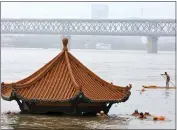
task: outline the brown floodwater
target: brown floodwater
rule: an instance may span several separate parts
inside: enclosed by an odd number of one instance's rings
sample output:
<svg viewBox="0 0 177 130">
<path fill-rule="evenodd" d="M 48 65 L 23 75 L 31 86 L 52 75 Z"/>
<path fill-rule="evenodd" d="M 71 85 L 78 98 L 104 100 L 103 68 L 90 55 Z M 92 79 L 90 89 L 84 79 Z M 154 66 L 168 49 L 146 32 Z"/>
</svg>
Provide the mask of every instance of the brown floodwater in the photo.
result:
<svg viewBox="0 0 177 130">
<path fill-rule="evenodd" d="M 130 119 L 123 115 L 119 117 L 113 116 L 109 117 L 105 119 L 98 117 L 83 117 L 65 116 L 59 117 L 61 116 L 47 115 L 32 115 L 19 114 L 15 115 L 2 115 L 1 118 L 1 124 L 2 124 L 1 128 L 18 129 L 24 129 L 28 128 L 33 129 L 71 129 L 79 129 L 77 128 L 84 129 L 88 129 L 101 128 L 99 129 L 108 128 L 127 128 L 124 126 L 126 126 Z"/>
</svg>

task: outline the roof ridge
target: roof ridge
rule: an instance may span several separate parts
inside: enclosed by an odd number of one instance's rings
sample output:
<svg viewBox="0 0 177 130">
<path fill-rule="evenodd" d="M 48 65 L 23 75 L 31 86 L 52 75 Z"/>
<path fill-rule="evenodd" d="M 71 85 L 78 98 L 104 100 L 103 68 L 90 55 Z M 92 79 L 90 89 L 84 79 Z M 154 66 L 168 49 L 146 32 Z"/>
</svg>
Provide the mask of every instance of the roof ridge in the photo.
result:
<svg viewBox="0 0 177 130">
<path fill-rule="evenodd" d="M 63 51 L 59 54 L 58 55 L 55 60 L 54 60 L 47 66 L 45 66 L 44 70 L 34 78 L 31 78 L 30 80 L 23 84 L 17 84 L 19 83 L 15 84 L 15 88 L 20 88 L 29 87 L 30 84 L 34 84 L 49 72 L 56 64 L 57 63 L 59 62 L 56 62 L 60 59 L 61 59 L 63 53 L 64 55 L 64 51 Z"/>
<path fill-rule="evenodd" d="M 60 56 L 62 52 L 57 55 L 57 56 L 54 57 L 53 59 L 49 61 L 49 62 L 40 68 L 40 69 L 31 74 L 29 76 L 23 79 L 15 82 L 15 84 L 23 84 L 26 81 L 31 79 L 34 78 L 34 76 L 36 76 L 39 75 L 42 71 L 46 69 L 46 67 L 50 66 L 53 63 L 54 60 L 56 60 L 57 58 L 60 57 Z M 12 85 L 12 83 L 4 83 L 5 86 L 11 86 Z M 14 84 L 14 83 L 13 83 Z"/>
<path fill-rule="evenodd" d="M 45 70 L 46 67 L 52 64 L 53 61 L 58 58 L 61 53 L 56 56 L 46 64 L 43 66 L 38 70 L 33 73 L 26 78 L 18 81 L 15 83 L 22 83 L 26 81 L 26 80 L 31 78 L 32 77 L 33 77 L 37 75 L 43 70 Z"/>
<path fill-rule="evenodd" d="M 68 51 L 66 49 L 65 54 L 65 58 L 68 70 L 71 77 L 72 82 L 73 82 L 76 87 L 76 90 L 79 90 L 80 92 L 81 88 L 77 83 L 74 76 L 72 71 L 70 62 L 69 61 Z"/>
<path fill-rule="evenodd" d="M 131 88 L 131 84 L 127 85 L 129 86 L 123 87 L 115 85 L 112 84 L 107 82 L 101 78 L 93 72 L 90 70 L 83 64 L 78 60 L 70 53 L 68 51 L 69 54 L 72 58 L 76 64 L 77 64 L 91 75 L 94 76 L 92 77 L 98 80 L 107 86 L 111 89 L 125 90 L 129 90 Z"/>
</svg>

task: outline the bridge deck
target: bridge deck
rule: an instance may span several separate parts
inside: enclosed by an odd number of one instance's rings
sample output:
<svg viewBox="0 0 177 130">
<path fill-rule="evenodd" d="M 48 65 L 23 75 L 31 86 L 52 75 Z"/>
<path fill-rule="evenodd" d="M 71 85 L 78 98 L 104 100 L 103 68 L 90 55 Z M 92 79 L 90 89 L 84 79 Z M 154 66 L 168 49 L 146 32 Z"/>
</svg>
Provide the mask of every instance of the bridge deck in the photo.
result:
<svg viewBox="0 0 177 130">
<path fill-rule="evenodd" d="M 124 36 L 175 36 L 176 30 L 176 24 L 174 19 L 1 19 L 1 33 L 4 34 L 55 34 L 66 35 L 64 34 L 71 35 L 103 35 Z"/>
</svg>

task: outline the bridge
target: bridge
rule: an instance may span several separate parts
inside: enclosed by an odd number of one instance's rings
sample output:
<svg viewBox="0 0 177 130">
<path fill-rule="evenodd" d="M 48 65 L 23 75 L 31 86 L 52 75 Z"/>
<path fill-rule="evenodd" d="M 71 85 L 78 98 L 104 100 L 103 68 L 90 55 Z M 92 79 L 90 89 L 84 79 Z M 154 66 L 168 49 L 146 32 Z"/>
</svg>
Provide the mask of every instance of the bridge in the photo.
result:
<svg viewBox="0 0 177 130">
<path fill-rule="evenodd" d="M 148 38 L 148 52 L 157 52 L 157 45 L 158 37 L 163 36 L 175 36 L 176 32 L 176 23 L 174 19 L 1 19 L 1 33 L 4 34 L 43 34 L 64 35 L 100 35 L 121 36 L 147 36 Z"/>
</svg>

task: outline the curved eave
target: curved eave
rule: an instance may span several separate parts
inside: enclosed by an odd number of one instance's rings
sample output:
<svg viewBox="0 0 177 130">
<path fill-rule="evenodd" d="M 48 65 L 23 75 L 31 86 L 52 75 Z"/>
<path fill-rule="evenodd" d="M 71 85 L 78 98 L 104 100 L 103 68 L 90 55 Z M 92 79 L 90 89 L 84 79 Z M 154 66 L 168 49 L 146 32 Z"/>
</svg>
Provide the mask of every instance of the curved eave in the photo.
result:
<svg viewBox="0 0 177 130">
<path fill-rule="evenodd" d="M 10 93 L 10 96 L 5 96 L 5 95 L 1 93 L 1 95 L 2 99 L 7 101 L 11 101 L 15 99 L 15 97 L 14 99 L 15 95 L 14 97 L 15 93 L 12 89 L 11 95 Z"/>
<path fill-rule="evenodd" d="M 112 100 L 106 99 L 108 100 L 92 100 L 86 97 L 82 92 L 78 92 L 75 96 L 69 99 L 63 100 L 56 100 L 58 101 L 53 100 L 49 100 L 35 99 L 27 99 L 20 95 L 17 95 L 14 91 L 14 95 L 12 92 L 11 95 L 12 96 L 8 97 L 2 95 L 2 97 L 4 100 L 11 101 L 15 99 L 15 98 L 19 100 L 22 100 L 28 102 L 35 102 L 33 103 L 44 102 L 59 103 L 71 102 L 70 103 L 77 101 L 80 97 L 78 96 L 82 95 L 82 99 L 79 99 L 83 102 L 90 103 L 98 102 L 109 103 L 117 103 L 126 102 L 129 98 L 131 94 L 131 93 L 132 92 L 128 91 L 123 98 L 119 99 Z"/>
<path fill-rule="evenodd" d="M 71 102 L 77 98 L 80 94 L 80 93 L 79 91 L 76 95 L 69 99 L 63 100 L 47 100 L 32 98 L 34 99 L 28 99 L 24 97 L 21 95 L 19 95 L 15 93 L 15 96 L 12 97 L 11 95 L 11 100 L 14 100 L 16 97 L 18 100 L 22 100 L 28 102 L 35 102 L 33 103 L 42 102 L 47 102 L 58 103 Z"/>
<path fill-rule="evenodd" d="M 89 100 L 92 102 L 98 102 L 111 103 L 117 103 L 126 102 L 129 98 L 131 94 L 130 90 L 129 92 L 125 94 L 125 96 L 120 99 L 110 100 L 109 99 L 105 100 Z"/>
<path fill-rule="evenodd" d="M 1 95 L 2 99 L 8 101 L 12 101 L 14 99 L 10 96 L 11 97 Z"/>
</svg>

